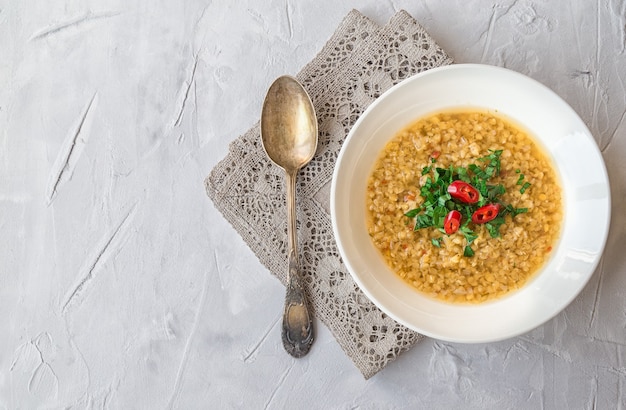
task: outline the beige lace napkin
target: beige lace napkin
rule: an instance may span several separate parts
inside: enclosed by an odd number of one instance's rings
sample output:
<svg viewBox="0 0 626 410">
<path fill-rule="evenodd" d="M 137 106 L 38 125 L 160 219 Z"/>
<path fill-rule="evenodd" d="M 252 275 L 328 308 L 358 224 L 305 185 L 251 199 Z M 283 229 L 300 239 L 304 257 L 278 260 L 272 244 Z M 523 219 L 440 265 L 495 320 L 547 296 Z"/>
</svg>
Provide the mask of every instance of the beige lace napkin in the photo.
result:
<svg viewBox="0 0 626 410">
<path fill-rule="evenodd" d="M 321 51 L 297 76 L 311 96 L 317 114 L 320 132 L 317 152 L 313 160 L 298 174 L 297 193 L 298 238 L 301 267 L 315 315 L 329 328 L 342 348 L 365 377 L 369 378 L 421 339 L 420 335 L 399 324 L 376 308 L 358 288 L 343 264 L 334 241 L 329 212 L 329 190 L 335 161 L 345 138 L 355 121 L 372 102 L 391 86 L 416 73 L 432 68 L 452 63 L 451 58 L 434 42 L 423 28 L 405 11 L 399 12 L 382 28 L 355 10 L 346 17 Z M 263 152 L 258 124 L 231 143 L 228 155 L 212 171 L 206 181 L 207 195 L 269 270 L 285 285 L 287 269 L 287 236 L 284 180 L 283 171 L 271 163 Z"/>
</svg>

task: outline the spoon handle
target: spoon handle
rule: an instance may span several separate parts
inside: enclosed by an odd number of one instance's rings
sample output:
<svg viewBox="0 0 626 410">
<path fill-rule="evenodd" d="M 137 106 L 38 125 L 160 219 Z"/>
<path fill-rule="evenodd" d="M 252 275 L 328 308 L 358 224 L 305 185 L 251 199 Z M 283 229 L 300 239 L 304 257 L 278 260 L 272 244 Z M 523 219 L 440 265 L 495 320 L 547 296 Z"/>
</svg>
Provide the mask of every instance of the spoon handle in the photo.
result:
<svg viewBox="0 0 626 410">
<path fill-rule="evenodd" d="M 299 270 L 297 247 L 295 203 L 296 179 L 296 172 L 287 172 L 287 196 L 288 238 L 288 278 L 282 327 L 282 339 L 285 350 L 294 357 L 298 358 L 307 354 L 314 339 L 313 324 Z"/>
</svg>

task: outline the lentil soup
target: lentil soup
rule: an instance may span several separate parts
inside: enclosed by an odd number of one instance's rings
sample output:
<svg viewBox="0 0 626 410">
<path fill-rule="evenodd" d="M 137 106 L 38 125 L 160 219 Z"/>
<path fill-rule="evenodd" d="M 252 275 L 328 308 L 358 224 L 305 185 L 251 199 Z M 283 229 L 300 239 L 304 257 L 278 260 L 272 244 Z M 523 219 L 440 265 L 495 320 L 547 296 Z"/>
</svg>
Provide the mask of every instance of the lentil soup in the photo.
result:
<svg viewBox="0 0 626 410">
<path fill-rule="evenodd" d="M 563 213 L 561 191 L 557 176 L 549 158 L 527 133 L 504 118 L 486 111 L 463 111 L 439 112 L 421 119 L 399 132 L 384 148 L 375 164 L 368 180 L 366 200 L 367 229 L 372 240 L 390 268 L 405 281 L 418 290 L 437 299 L 457 303 L 478 303 L 497 298 L 522 287 L 546 262 L 559 235 Z M 467 167 L 494 150 L 500 150 L 501 168 L 497 180 L 505 189 L 501 200 L 518 208 L 524 208 L 528 212 L 506 217 L 506 222 L 499 227 L 499 237 L 492 237 L 484 224 L 471 225 L 476 237 L 472 242 L 473 256 L 463 256 L 468 240 L 458 232 L 449 235 L 436 228 L 414 229 L 414 223 L 405 213 L 422 205 L 420 190 L 428 177 L 422 171 L 434 163 L 439 167 Z M 521 173 L 528 189 L 520 189 Z"/>
</svg>

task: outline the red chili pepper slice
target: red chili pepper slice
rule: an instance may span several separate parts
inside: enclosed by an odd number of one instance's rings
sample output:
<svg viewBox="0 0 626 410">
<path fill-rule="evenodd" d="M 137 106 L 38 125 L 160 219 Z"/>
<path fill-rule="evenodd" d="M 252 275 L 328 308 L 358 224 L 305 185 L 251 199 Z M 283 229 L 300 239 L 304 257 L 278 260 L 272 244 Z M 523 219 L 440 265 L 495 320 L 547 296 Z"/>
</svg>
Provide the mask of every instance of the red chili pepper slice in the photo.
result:
<svg viewBox="0 0 626 410">
<path fill-rule="evenodd" d="M 483 224 L 488 222 L 496 218 L 499 212 L 500 208 L 500 204 L 489 204 L 484 206 L 483 206 L 478 209 L 473 213 L 472 217 L 472 221 L 476 224 Z"/>
<path fill-rule="evenodd" d="M 446 216 L 444 220 L 444 228 L 445 232 L 449 235 L 455 233 L 459 229 L 461 220 L 461 213 L 456 210 L 451 210 Z"/>
<path fill-rule="evenodd" d="M 471 185 L 463 181 L 459 180 L 455 180 L 449 185 L 447 190 L 451 197 L 468 204 L 472 204 L 476 203 L 480 199 L 480 195 L 477 189 Z"/>
</svg>

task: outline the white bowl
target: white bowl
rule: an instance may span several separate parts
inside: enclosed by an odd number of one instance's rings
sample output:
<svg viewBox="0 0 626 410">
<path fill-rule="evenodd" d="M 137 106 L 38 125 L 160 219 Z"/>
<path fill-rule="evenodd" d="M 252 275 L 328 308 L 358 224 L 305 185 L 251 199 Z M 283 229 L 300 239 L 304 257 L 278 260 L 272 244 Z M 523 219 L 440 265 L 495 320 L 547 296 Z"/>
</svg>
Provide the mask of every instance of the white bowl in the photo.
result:
<svg viewBox="0 0 626 410">
<path fill-rule="evenodd" d="M 590 132 L 571 107 L 549 89 L 532 79 L 507 69 L 484 65 L 460 64 L 430 70 L 412 77 L 391 88 L 373 103 L 355 123 L 340 152 L 333 175 L 331 195 L 331 212 L 334 234 L 343 260 L 358 286 L 383 312 L 408 327 L 427 336 L 448 341 L 468 343 L 497 341 L 522 334 L 548 321 L 568 305 L 585 286 L 599 262 L 607 238 L 610 216 L 610 193 L 607 172 L 600 152 Z M 450 304 L 421 294 L 391 271 L 371 241 L 366 228 L 366 184 L 374 163 L 386 143 L 400 130 L 421 117 L 434 112 L 457 107 L 473 107 L 496 111 L 520 124 L 530 132 L 551 155 L 562 183 L 565 209 L 561 237 L 550 259 L 539 273 L 521 289 L 497 300 L 475 305 Z"/>
</svg>

